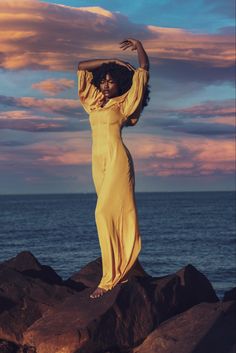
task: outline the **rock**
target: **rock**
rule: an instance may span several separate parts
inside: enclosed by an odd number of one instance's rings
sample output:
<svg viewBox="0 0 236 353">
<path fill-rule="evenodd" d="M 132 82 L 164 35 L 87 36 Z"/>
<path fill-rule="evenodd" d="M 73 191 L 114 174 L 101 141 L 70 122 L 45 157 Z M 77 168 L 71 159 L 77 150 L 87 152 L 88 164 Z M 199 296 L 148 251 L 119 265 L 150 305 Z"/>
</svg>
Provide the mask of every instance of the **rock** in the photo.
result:
<svg viewBox="0 0 236 353">
<path fill-rule="evenodd" d="M 101 258 L 92 261 L 65 281 L 49 266 L 41 265 L 32 253 L 25 251 L 13 258 L 0 264 L 0 353 L 122 353 L 154 353 L 232 353 L 235 345 L 232 333 L 235 327 L 235 302 L 229 301 L 219 301 L 211 284 L 206 277 L 193 266 L 189 264 L 173 274 L 160 277 L 153 277 L 146 274 L 138 260 L 128 275 L 128 282 L 120 284 L 100 298 L 94 299 L 89 297 L 99 282 L 102 274 L 102 267 Z M 230 294 L 225 293 L 225 298 L 231 298 Z"/>
<path fill-rule="evenodd" d="M 119 345 L 130 344 L 141 335 L 144 335 L 152 329 L 152 323 L 155 318 L 156 311 L 153 312 L 149 302 L 145 295 L 145 290 L 136 279 L 132 279 L 129 284 L 119 284 L 112 290 L 102 297 L 95 300 L 89 298 L 89 294 L 92 292 L 90 288 L 76 294 L 71 300 L 67 300 L 57 310 L 45 315 L 28 329 L 24 335 L 24 343 L 34 345 L 37 349 L 37 353 L 45 352 L 50 353 L 60 352 L 63 348 L 65 352 L 74 352 L 79 349 L 90 353 L 105 349 L 113 345 L 114 341 L 118 341 Z M 146 306 L 146 311 L 142 309 Z M 130 314 L 134 311 L 134 315 Z"/>
<path fill-rule="evenodd" d="M 0 264 L 0 269 L 5 266 L 7 267 L 15 270 L 29 276 L 33 278 L 37 278 L 42 280 L 45 282 L 52 284 L 62 284 L 62 281 L 63 282 L 61 278 L 50 266 L 42 265 L 39 262 L 33 255 L 31 252 L 27 251 L 22 251 L 15 257 Z"/>
<path fill-rule="evenodd" d="M 8 310 L 15 306 L 15 301 L 12 300 L 5 295 L 0 293 L 0 313 L 4 311 Z"/>
<path fill-rule="evenodd" d="M 236 319 L 235 315 L 236 305 L 235 301 L 224 303 L 225 302 L 208 303 L 204 302 L 199 304 L 176 316 L 175 316 L 164 322 L 150 334 L 148 336 L 141 345 L 133 349 L 132 353 L 191 353 L 231 353 L 235 352 L 236 344 L 236 338 L 235 334 L 236 330 Z"/>
<path fill-rule="evenodd" d="M 197 304 L 203 302 L 217 302 L 219 300 L 211 284 L 204 274 L 199 271 L 193 266 L 189 264 L 174 274 L 155 279 L 153 282 L 156 283 L 155 297 L 160 319 L 159 322 L 161 322 L 176 314 L 180 313 Z M 147 290 L 151 290 L 151 287 L 147 286 Z"/>
<path fill-rule="evenodd" d="M 236 287 L 235 287 L 230 290 L 225 292 L 224 294 L 223 301 L 229 301 L 236 300 Z"/>
<path fill-rule="evenodd" d="M 44 313 L 42 317 L 30 326 L 24 333 L 24 344 L 36 347 L 38 353 L 75 353 L 90 353 L 123 350 L 134 347 L 141 343 L 149 333 L 155 329 L 161 322 L 190 308 L 202 302 L 219 302 L 212 286 L 205 276 L 191 265 L 186 266 L 175 274 L 156 278 L 147 275 L 142 269 L 140 264 L 136 262 L 136 266 L 130 274 L 128 283 L 120 284 L 100 298 L 94 299 L 89 298 L 89 294 L 94 290 L 100 279 L 101 273 L 101 259 L 91 263 L 69 279 L 94 287 L 87 288 L 67 298 L 59 305 Z"/>
<path fill-rule="evenodd" d="M 39 262 L 28 253 L 24 252 L 19 254 L 16 258 L 5 262 L 0 265 L 0 339 L 9 341 L 18 344 L 22 343 L 23 332 L 37 320 L 41 317 L 44 312 L 60 303 L 64 301 L 66 297 L 73 295 L 76 291 L 63 285 L 63 283 L 59 276 L 53 274 L 54 270 L 49 270 L 49 275 L 47 275 L 48 268 L 39 264 Z M 55 281 L 61 283 L 56 285 Z"/>
</svg>

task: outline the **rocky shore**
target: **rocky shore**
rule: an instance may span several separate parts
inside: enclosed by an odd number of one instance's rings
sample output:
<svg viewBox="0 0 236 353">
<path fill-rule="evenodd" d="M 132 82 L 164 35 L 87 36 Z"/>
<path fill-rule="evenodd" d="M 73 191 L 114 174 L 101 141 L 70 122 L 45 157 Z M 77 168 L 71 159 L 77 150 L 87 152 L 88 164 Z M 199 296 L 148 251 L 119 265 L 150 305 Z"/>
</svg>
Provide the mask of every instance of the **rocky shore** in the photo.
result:
<svg viewBox="0 0 236 353">
<path fill-rule="evenodd" d="M 98 284 L 102 273 L 101 258 L 91 262 L 64 281 L 51 267 L 42 264 L 28 251 L 23 251 L 15 257 L 0 264 L 0 353 L 236 353 L 236 287 L 226 292 L 223 299 L 219 300 L 211 284 L 205 275 L 189 264 L 182 268 L 178 272 L 161 277 L 152 277 L 145 272 L 138 261 L 128 276 L 128 282 L 120 284 L 100 298 L 92 299 L 88 297 Z"/>
</svg>

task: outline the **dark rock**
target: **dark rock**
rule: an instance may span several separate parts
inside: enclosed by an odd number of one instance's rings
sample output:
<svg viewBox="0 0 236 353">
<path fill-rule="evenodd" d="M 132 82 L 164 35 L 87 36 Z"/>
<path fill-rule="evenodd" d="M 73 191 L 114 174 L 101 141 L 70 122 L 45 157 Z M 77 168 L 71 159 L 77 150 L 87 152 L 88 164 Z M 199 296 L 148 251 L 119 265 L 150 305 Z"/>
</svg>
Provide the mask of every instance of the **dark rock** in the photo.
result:
<svg viewBox="0 0 236 353">
<path fill-rule="evenodd" d="M 73 289 L 55 283 L 51 284 L 44 280 L 35 276 L 32 277 L 26 270 L 32 266 L 38 266 L 38 272 L 40 272 L 41 265 L 36 261 L 34 262 L 32 257 L 27 257 L 33 260 L 29 263 L 25 262 L 26 256 L 19 256 L 0 265 L 0 339 L 7 340 L 17 344 L 21 343 L 24 331 L 32 324 L 41 317 L 44 312 L 62 302 L 67 297 L 75 293 Z M 16 271 L 16 264 L 18 264 L 20 271 Z M 20 259 L 23 259 L 23 264 L 20 263 Z M 43 270 L 45 275 L 45 268 Z"/>
<path fill-rule="evenodd" d="M 199 303 L 204 302 L 215 302 L 219 300 L 212 285 L 205 275 L 190 264 L 186 266 L 184 272 L 182 269 L 175 273 L 181 279 L 181 283 L 184 287 L 184 291 L 182 299 L 185 305 L 190 307 L 192 302 Z"/>
<path fill-rule="evenodd" d="M 202 302 L 217 302 L 219 300 L 211 284 L 204 274 L 199 271 L 193 266 L 189 264 L 174 274 L 162 277 L 154 278 L 145 285 L 146 290 L 150 297 L 152 297 L 154 302 L 158 309 L 158 318 L 159 316 L 158 324 L 172 316 L 182 312 L 195 305 Z"/>
<path fill-rule="evenodd" d="M 15 301 L 14 301 L 10 299 L 6 296 L 0 293 L 0 313 L 6 310 L 8 310 L 15 306 Z"/>
<path fill-rule="evenodd" d="M 6 266 L 9 268 L 13 269 L 24 274 L 33 278 L 37 278 L 51 284 L 62 284 L 62 278 L 49 266 L 45 265 L 41 265 L 38 260 L 34 257 L 32 253 L 28 251 L 22 251 L 15 257 L 0 264 L 0 268 Z"/>
<path fill-rule="evenodd" d="M 202 302 L 215 302 L 219 301 L 210 283 L 205 276 L 192 266 L 188 265 L 175 274 L 156 278 L 147 275 L 142 269 L 140 264 L 136 263 L 137 268 L 128 274 L 129 282 L 122 284 L 118 284 L 113 290 L 106 293 L 101 298 L 93 299 L 89 298 L 89 294 L 94 290 L 100 279 L 101 273 L 101 260 L 97 259 L 77 273 L 73 275 L 70 279 L 93 287 L 84 290 L 69 297 L 61 304 L 43 314 L 42 318 L 30 326 L 24 333 L 24 344 L 35 346 L 38 353 L 53 353 L 63 351 L 67 353 L 93 353 L 109 351 L 113 352 L 124 351 L 136 346 L 142 342 L 149 333 L 165 320 L 188 309 L 193 306 Z"/>
<path fill-rule="evenodd" d="M 236 300 L 236 287 L 235 287 L 230 290 L 225 292 L 224 294 L 223 301 L 226 302 L 224 301 L 229 301 Z"/>
<path fill-rule="evenodd" d="M 133 349 L 132 353 L 174 353 L 231 353 L 235 352 L 236 344 L 236 319 L 235 315 L 236 305 L 235 301 L 224 303 L 225 302 L 210 303 L 201 303 L 178 315 L 171 318 L 164 322 L 149 335 L 140 346 Z"/>
</svg>

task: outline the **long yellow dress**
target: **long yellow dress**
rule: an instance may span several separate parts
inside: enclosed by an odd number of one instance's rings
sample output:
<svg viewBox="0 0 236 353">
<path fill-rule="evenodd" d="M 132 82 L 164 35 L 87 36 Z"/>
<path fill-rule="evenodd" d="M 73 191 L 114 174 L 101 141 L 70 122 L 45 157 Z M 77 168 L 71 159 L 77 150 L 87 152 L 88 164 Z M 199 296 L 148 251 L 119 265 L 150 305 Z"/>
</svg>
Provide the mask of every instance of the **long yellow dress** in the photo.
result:
<svg viewBox="0 0 236 353">
<path fill-rule="evenodd" d="M 108 101 L 104 107 L 100 107 L 104 98 L 103 93 L 99 90 L 90 82 L 93 76 L 91 72 L 86 70 L 78 70 L 78 93 L 82 106 L 89 115 L 89 120 L 92 133 L 92 175 L 97 195 L 97 200 L 95 212 L 95 218 L 102 258 L 102 265 L 103 275 L 98 286 L 106 290 L 111 290 L 128 272 L 134 264 L 141 249 L 141 239 L 138 222 L 135 195 L 135 180 L 134 167 L 132 157 L 129 151 L 123 142 L 121 133 L 125 122 L 130 119 L 131 125 L 135 125 L 139 119 L 143 97 L 149 77 L 148 71 L 142 68 L 137 68 L 134 73 L 131 87 L 127 92 L 120 96 L 112 98 Z"/>
</svg>

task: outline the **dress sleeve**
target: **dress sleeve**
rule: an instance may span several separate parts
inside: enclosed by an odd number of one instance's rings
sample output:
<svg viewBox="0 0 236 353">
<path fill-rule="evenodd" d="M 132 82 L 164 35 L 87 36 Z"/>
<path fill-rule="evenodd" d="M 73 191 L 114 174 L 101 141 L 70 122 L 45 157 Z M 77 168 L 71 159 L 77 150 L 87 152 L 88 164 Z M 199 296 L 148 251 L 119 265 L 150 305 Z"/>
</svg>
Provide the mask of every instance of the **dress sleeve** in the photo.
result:
<svg viewBox="0 0 236 353">
<path fill-rule="evenodd" d="M 81 104 L 86 112 L 89 114 L 93 109 L 95 109 L 97 103 L 100 96 L 99 93 L 100 92 L 97 88 L 96 86 L 91 83 L 93 76 L 92 72 L 91 72 L 87 70 L 79 70 L 77 71 L 78 81 L 78 95 L 80 99 Z"/>
<path fill-rule="evenodd" d="M 139 113 L 140 114 L 142 102 L 149 78 L 149 72 L 143 68 L 139 67 L 139 68 L 135 70 L 132 81 L 132 85 L 120 106 L 121 112 L 125 120 L 129 117 L 136 115 L 137 120 L 138 118 Z"/>
</svg>

